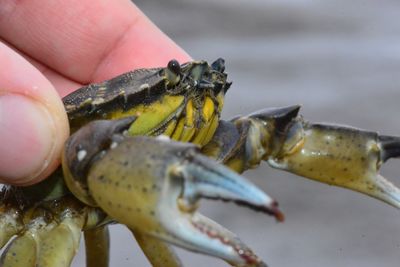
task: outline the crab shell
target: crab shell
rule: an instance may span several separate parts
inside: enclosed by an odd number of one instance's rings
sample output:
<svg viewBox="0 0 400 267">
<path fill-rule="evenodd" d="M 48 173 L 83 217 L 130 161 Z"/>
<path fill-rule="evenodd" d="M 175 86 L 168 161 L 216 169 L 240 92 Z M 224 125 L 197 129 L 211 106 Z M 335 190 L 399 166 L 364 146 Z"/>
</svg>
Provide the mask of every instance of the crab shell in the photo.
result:
<svg viewBox="0 0 400 267">
<path fill-rule="evenodd" d="M 84 144 L 72 144 L 78 147 L 75 154 L 68 154 L 69 164 L 64 164 L 64 172 L 67 185 L 77 198 L 89 205 L 95 205 L 92 200 L 87 190 L 87 166 L 95 155 L 106 149 L 108 137 L 116 131 L 115 127 L 120 127 L 119 132 L 125 131 L 125 135 L 134 136 L 144 135 L 149 136 L 166 135 L 177 141 L 190 142 L 202 146 L 210 141 L 218 125 L 226 91 L 231 85 L 226 79 L 227 75 L 224 71 L 224 63 L 223 59 L 218 59 L 211 66 L 205 61 L 196 61 L 187 63 L 180 66 L 177 61 L 171 60 L 166 68 L 141 69 L 126 73 L 104 82 L 83 87 L 67 96 L 63 100 L 70 122 L 71 128 L 73 132 L 91 121 L 100 120 L 127 119 L 113 128 L 105 125 L 82 133 L 77 141 Z M 99 133 L 101 127 L 108 130 Z M 102 147 L 95 147 L 98 143 Z"/>
</svg>

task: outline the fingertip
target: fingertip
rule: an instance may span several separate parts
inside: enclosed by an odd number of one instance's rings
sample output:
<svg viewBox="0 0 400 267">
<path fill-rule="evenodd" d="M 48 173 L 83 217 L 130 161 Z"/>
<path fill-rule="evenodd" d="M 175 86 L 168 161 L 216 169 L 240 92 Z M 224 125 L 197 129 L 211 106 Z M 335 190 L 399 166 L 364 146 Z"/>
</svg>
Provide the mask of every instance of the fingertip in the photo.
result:
<svg viewBox="0 0 400 267">
<path fill-rule="evenodd" d="M 54 88 L 40 72 L 10 48 L 0 44 L 0 61 L 5 68 L 0 69 L 0 182 L 16 185 L 28 185 L 38 182 L 48 176 L 58 165 L 62 147 L 69 133 L 68 121 L 60 98 Z"/>
</svg>

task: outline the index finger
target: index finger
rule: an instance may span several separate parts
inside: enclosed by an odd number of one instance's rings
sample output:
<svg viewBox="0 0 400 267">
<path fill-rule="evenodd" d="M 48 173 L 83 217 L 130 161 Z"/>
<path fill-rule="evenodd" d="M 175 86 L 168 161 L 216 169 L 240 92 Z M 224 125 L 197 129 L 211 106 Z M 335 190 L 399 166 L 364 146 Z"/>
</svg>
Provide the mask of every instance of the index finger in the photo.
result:
<svg viewBox="0 0 400 267">
<path fill-rule="evenodd" d="M 80 83 L 86 83 L 106 79 L 134 68 L 165 65 L 172 57 L 185 62 L 191 58 L 163 33 L 129 0 L 117 0 L 95 1 L 88 0 L 48 1 L 45 5 L 39 1 L 25 1 L 5 0 L 0 7 L 0 37 L 2 38 L 27 55 L 65 76 Z"/>
</svg>

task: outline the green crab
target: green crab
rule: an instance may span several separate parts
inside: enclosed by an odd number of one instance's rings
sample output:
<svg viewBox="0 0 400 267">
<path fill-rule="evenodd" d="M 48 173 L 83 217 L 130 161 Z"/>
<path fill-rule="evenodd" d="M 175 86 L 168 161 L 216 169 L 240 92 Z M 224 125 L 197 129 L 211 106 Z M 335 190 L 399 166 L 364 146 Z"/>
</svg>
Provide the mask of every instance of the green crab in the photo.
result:
<svg viewBox="0 0 400 267">
<path fill-rule="evenodd" d="M 172 59 L 165 68 L 142 69 L 123 74 L 108 81 L 83 87 L 63 99 L 69 117 L 72 133 L 66 143 L 62 157 L 62 166 L 48 179 L 39 184 L 27 187 L 5 186 L 1 192 L 0 239 L 1 246 L 8 244 L 0 259 L 0 266 L 25 266 L 56 267 L 69 266 L 78 248 L 81 232 L 84 232 L 87 266 L 108 267 L 109 247 L 108 224 L 119 223 L 126 225 L 153 266 L 173 267 L 182 265 L 170 246 L 174 245 L 223 259 L 232 266 L 267 266 L 264 262 L 234 234 L 197 211 L 201 198 L 230 201 L 273 216 L 280 222 L 284 219 L 276 201 L 239 174 L 265 161 L 271 166 L 322 182 L 348 188 L 374 197 L 400 209 L 400 190 L 377 173 L 381 165 L 390 158 L 400 156 L 400 138 L 338 125 L 314 124 L 306 121 L 298 114 L 300 106 L 267 109 L 226 121 L 220 118 L 225 95 L 230 86 L 225 71 L 224 60 L 220 59 L 210 64 L 204 61 L 195 61 L 181 64 Z"/>
</svg>

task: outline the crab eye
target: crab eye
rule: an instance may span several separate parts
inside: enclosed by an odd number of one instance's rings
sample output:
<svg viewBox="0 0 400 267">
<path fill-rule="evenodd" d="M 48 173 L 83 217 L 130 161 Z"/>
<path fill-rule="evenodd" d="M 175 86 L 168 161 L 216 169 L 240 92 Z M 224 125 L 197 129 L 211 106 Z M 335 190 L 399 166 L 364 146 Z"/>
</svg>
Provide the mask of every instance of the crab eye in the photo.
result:
<svg viewBox="0 0 400 267">
<path fill-rule="evenodd" d="M 181 70 L 179 62 L 177 60 L 173 59 L 174 60 L 170 60 L 167 66 L 166 71 L 166 77 L 168 81 L 168 85 L 170 86 L 174 86 L 175 85 L 179 82 L 180 78 L 180 74 Z"/>
<path fill-rule="evenodd" d="M 178 61 L 174 59 L 170 60 L 167 66 L 170 71 L 177 75 L 179 75 L 181 70 L 180 65 Z"/>
<path fill-rule="evenodd" d="M 224 72 L 225 68 L 225 60 L 221 58 L 218 58 L 217 60 L 212 63 L 211 68 L 216 71 L 220 72 Z"/>
</svg>

